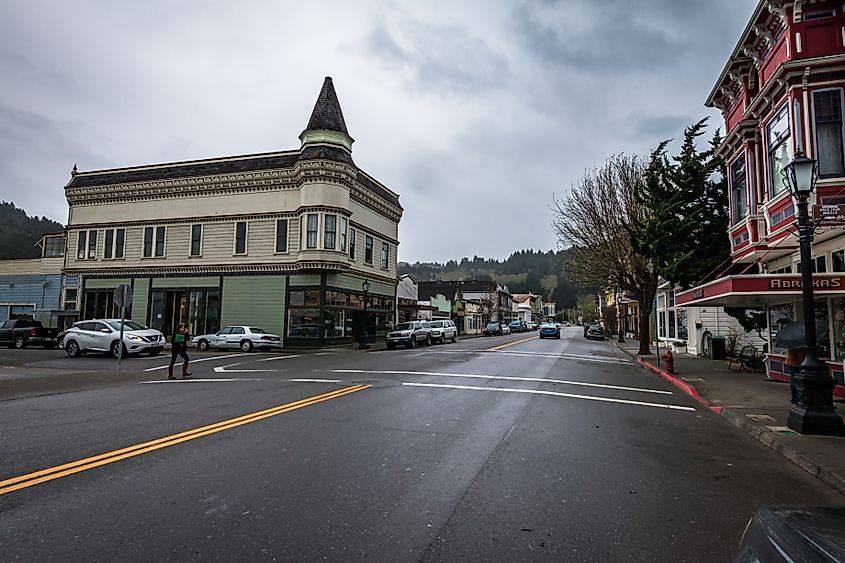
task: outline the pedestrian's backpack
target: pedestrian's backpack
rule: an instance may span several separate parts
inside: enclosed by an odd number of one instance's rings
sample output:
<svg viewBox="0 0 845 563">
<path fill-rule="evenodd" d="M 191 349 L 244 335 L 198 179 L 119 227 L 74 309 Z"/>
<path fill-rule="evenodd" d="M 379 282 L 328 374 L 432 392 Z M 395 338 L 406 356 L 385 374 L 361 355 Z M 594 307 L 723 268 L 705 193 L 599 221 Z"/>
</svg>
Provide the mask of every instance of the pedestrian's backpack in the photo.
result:
<svg viewBox="0 0 845 563">
<path fill-rule="evenodd" d="M 184 334 L 178 333 L 174 335 L 173 341 L 176 343 L 183 343 L 185 342 L 185 338 Z"/>
</svg>

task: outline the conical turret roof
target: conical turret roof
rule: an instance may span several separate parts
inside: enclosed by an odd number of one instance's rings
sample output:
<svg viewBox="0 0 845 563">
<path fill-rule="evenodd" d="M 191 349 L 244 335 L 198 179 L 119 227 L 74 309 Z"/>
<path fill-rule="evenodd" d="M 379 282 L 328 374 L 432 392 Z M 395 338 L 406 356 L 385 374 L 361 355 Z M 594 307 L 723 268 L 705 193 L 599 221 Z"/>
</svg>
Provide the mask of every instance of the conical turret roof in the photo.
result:
<svg viewBox="0 0 845 563">
<path fill-rule="evenodd" d="M 310 131 L 317 130 L 326 130 L 340 132 L 349 135 L 342 112 L 333 84 L 331 77 L 326 77 L 307 126 L 306 130 Z"/>
</svg>

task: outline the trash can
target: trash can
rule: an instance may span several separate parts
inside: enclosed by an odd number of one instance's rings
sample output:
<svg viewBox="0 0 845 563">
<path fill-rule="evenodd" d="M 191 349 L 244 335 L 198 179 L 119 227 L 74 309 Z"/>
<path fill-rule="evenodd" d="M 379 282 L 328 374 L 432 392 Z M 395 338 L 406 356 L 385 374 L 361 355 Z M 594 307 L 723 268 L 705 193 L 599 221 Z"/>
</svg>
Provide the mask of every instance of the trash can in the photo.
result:
<svg viewBox="0 0 845 563">
<path fill-rule="evenodd" d="M 710 358 L 716 360 L 722 360 L 726 359 L 726 341 L 725 337 L 721 336 L 711 336 Z"/>
</svg>

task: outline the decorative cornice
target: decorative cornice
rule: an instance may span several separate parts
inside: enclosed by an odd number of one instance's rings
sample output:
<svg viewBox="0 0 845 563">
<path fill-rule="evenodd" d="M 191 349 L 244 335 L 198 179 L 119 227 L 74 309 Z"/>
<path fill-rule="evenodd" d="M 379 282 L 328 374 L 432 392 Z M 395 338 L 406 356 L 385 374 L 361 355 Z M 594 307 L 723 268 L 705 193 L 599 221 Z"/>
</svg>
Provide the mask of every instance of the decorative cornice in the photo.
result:
<svg viewBox="0 0 845 563">
<path fill-rule="evenodd" d="M 171 225 L 190 225 L 200 223 L 204 224 L 243 221 L 282 219 L 294 219 L 298 217 L 297 212 L 275 212 L 277 213 L 254 214 L 238 214 L 222 216 L 202 216 L 186 218 L 160 219 L 91 223 L 78 223 L 67 227 L 69 233 L 78 230 L 94 229 L 103 228 L 108 229 L 128 227 Z"/>
<path fill-rule="evenodd" d="M 274 264 L 245 264 L 194 266 L 158 266 L 119 268 L 108 268 L 104 267 L 96 268 L 66 267 L 63 272 L 69 275 L 76 275 L 106 277 L 147 276 L 223 275 L 230 274 L 255 273 L 284 273 L 297 272 L 305 270 L 328 270 L 340 272 L 348 270 L 350 265 L 338 263 L 313 261 Z"/>
</svg>

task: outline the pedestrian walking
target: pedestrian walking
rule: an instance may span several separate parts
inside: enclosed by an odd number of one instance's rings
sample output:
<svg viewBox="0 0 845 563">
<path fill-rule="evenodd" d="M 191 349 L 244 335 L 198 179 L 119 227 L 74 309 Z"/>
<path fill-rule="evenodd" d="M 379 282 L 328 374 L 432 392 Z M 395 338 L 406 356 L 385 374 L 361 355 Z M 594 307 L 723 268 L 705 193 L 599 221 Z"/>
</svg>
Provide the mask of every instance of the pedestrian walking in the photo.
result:
<svg viewBox="0 0 845 563">
<path fill-rule="evenodd" d="M 168 379 L 174 379 L 173 370 L 177 357 L 180 356 L 183 358 L 182 371 L 182 378 L 189 378 L 192 374 L 187 370 L 190 360 L 187 354 L 187 345 L 190 340 L 190 335 L 185 324 L 180 323 L 177 331 L 173 336 L 171 343 L 171 359 L 168 370 Z"/>
<path fill-rule="evenodd" d="M 800 367 L 804 360 L 806 355 L 806 348 L 802 346 L 803 347 L 788 348 L 785 360 L 784 362 L 787 367 L 788 374 L 790 375 L 791 404 L 797 404 L 797 389 L 794 378 L 799 374 Z"/>
</svg>

